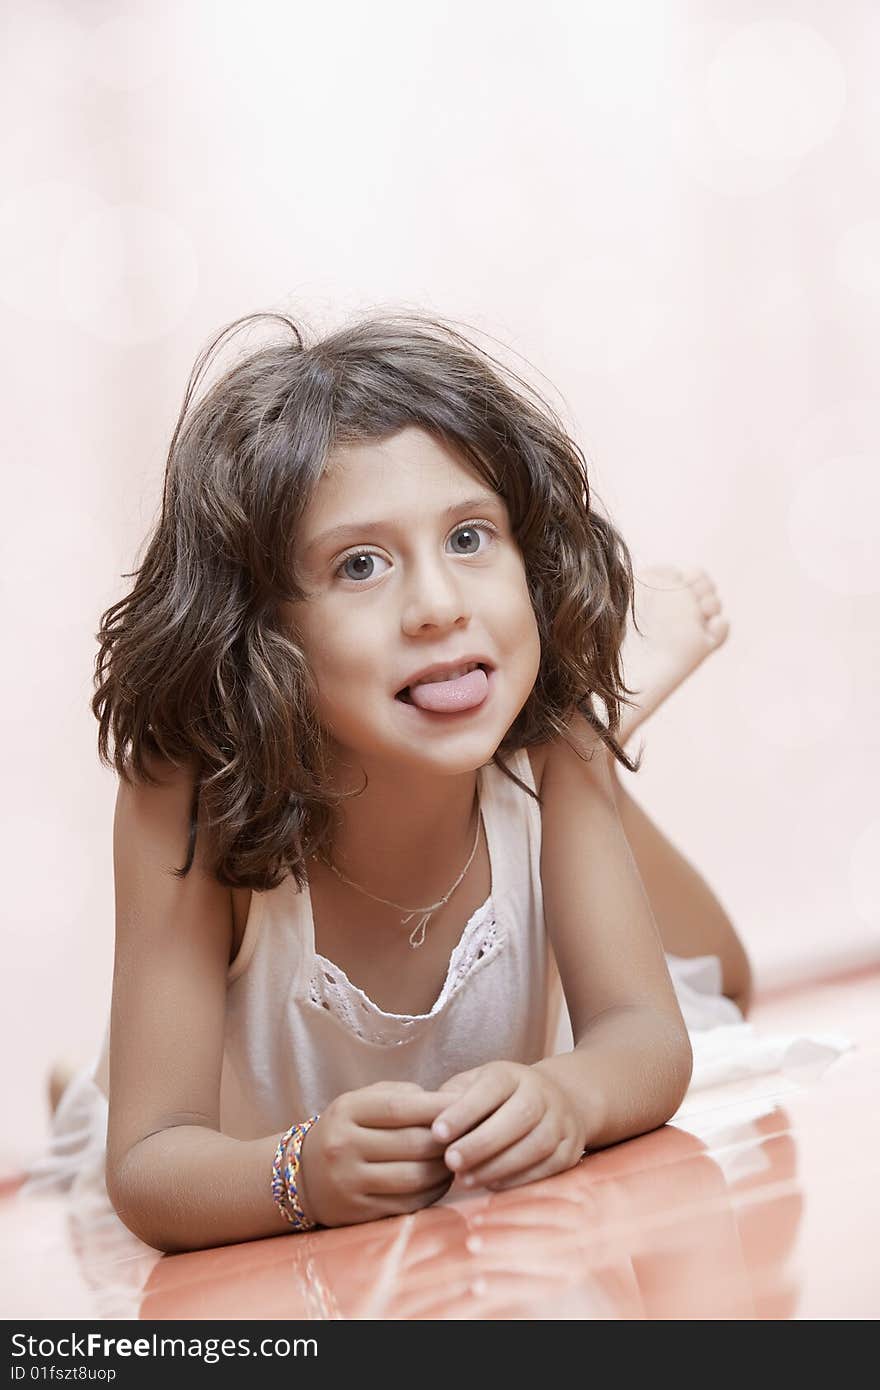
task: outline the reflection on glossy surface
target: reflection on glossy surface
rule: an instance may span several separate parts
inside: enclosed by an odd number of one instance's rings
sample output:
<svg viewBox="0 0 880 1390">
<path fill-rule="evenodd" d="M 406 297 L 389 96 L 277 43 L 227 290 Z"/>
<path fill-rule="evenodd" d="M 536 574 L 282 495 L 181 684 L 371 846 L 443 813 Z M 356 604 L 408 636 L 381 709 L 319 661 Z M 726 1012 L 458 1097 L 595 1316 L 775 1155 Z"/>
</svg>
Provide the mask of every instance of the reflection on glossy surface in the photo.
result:
<svg viewBox="0 0 880 1390">
<path fill-rule="evenodd" d="M 212 1263 L 203 1252 L 162 1261 L 152 1269 L 141 1307 L 142 1318 L 243 1316 L 395 1319 L 472 1318 L 588 1319 L 676 1317 L 687 1289 L 690 1317 L 752 1317 L 764 1286 L 776 1293 L 795 1230 L 799 1199 L 786 1199 L 777 1222 L 775 1202 L 762 1219 L 777 1233 L 758 1247 L 758 1269 L 749 1262 L 750 1221 L 738 1211 L 738 1197 L 753 1190 L 793 1184 L 795 1151 L 784 1110 L 775 1109 L 757 1121 L 758 1132 L 747 1144 L 763 1152 L 760 1173 L 731 1184 L 699 1138 L 672 1126 L 590 1156 L 570 1172 L 517 1191 L 481 1195 L 407 1216 L 344 1230 L 281 1238 L 228 1252 Z"/>
<path fill-rule="evenodd" d="M 857 1045 L 818 1076 L 767 1075 L 695 1093 L 672 1125 L 585 1158 L 570 1172 L 514 1191 L 465 1193 L 455 1185 L 442 1203 L 410 1216 L 168 1257 L 150 1251 L 95 1206 L 71 1213 L 61 1197 L 0 1197 L 0 1238 L 11 1253 L 3 1292 L 6 1317 L 408 1319 L 874 1318 L 880 1309 L 873 1272 L 878 1225 L 876 1096 L 880 1058 L 880 975 L 873 973 L 760 1002 L 751 1021 L 760 1029 L 840 1027 Z M 51 1260 L 52 1292 L 44 1277 Z"/>
</svg>

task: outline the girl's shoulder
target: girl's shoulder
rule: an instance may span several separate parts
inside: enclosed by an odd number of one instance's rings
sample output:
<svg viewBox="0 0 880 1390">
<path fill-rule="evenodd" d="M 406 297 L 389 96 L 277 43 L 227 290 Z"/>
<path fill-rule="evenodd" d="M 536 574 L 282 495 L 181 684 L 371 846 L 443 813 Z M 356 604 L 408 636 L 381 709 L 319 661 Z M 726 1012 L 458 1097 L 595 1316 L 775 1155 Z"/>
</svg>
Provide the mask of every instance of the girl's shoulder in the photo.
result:
<svg viewBox="0 0 880 1390">
<path fill-rule="evenodd" d="M 548 764 L 553 756 L 559 759 L 570 758 L 572 749 L 576 750 L 579 756 L 590 758 L 603 746 L 601 739 L 582 714 L 574 712 L 569 719 L 566 728 L 566 739 L 558 736 L 539 744 L 529 746 L 527 750 L 537 793 L 541 796 L 542 787 Z"/>
</svg>

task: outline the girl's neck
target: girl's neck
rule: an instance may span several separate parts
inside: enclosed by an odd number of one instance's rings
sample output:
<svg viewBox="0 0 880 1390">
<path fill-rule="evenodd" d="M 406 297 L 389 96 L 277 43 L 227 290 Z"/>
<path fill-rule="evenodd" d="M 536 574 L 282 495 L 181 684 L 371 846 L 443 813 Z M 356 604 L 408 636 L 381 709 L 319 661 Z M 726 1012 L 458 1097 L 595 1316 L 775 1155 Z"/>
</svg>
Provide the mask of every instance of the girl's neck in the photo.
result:
<svg viewBox="0 0 880 1390">
<path fill-rule="evenodd" d="M 340 808 L 341 825 L 326 856 L 341 873 L 368 892 L 406 906 L 424 906 L 443 897 L 466 862 L 473 846 L 478 776 L 476 771 L 449 778 L 425 777 L 398 769 L 389 774 L 369 768 L 369 784 L 362 794 L 345 801 Z M 346 791 L 363 783 L 362 775 L 339 781 Z"/>
</svg>

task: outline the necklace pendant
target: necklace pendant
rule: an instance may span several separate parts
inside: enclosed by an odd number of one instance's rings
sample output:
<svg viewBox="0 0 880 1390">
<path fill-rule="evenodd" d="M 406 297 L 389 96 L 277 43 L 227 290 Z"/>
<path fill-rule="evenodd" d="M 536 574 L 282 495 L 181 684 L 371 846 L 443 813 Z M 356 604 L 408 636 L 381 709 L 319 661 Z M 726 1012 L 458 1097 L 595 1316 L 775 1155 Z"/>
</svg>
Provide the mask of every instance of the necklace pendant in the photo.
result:
<svg viewBox="0 0 880 1390">
<path fill-rule="evenodd" d="M 419 947 L 423 944 L 425 937 L 425 931 L 431 914 L 427 913 L 420 918 L 419 922 L 409 937 L 411 947 L 415 949 Z"/>
</svg>

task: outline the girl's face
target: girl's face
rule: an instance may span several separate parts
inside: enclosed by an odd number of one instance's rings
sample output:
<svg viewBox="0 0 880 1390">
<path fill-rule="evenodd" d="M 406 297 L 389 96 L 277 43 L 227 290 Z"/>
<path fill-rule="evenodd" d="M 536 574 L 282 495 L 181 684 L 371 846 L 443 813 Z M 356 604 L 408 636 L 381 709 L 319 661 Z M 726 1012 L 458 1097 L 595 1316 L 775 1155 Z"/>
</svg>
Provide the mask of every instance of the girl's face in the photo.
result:
<svg viewBox="0 0 880 1390">
<path fill-rule="evenodd" d="M 473 771 L 489 761 L 532 691 L 539 667 L 540 643 L 521 554 L 510 530 L 506 504 L 442 442 L 419 428 L 409 427 L 384 441 L 344 446 L 335 451 L 305 513 L 297 540 L 299 576 L 308 598 L 287 608 L 317 682 L 319 719 L 343 761 L 357 768 L 393 763 L 445 774 Z M 456 686 L 455 713 L 423 708 L 399 693 L 414 685 L 424 704 L 444 700 L 436 679 L 476 661 L 488 672 Z"/>
</svg>

